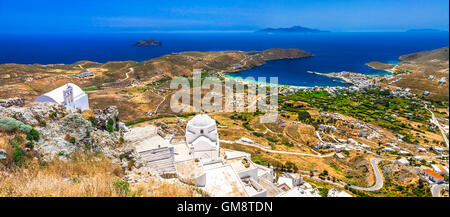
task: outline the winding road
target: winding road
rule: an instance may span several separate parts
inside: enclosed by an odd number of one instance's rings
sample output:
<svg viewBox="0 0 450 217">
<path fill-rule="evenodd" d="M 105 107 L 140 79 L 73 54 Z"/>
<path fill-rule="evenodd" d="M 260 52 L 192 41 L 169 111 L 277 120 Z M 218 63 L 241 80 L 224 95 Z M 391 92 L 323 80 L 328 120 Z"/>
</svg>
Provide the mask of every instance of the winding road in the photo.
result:
<svg viewBox="0 0 450 217">
<path fill-rule="evenodd" d="M 441 193 L 442 189 L 446 186 L 443 184 L 434 184 L 431 188 L 432 196 L 435 197 L 440 197 L 441 195 Z"/>
<path fill-rule="evenodd" d="M 432 115 L 432 117 L 431 122 L 436 125 L 439 129 L 446 144 L 447 148 L 449 148 L 449 141 L 442 126 L 439 123 L 434 114 L 431 110 L 430 111 L 425 103 L 425 109 L 429 111 Z"/>
<path fill-rule="evenodd" d="M 384 160 L 391 161 L 393 161 L 389 159 L 373 158 L 370 161 L 370 163 L 374 172 L 376 180 L 376 184 L 371 187 L 365 187 L 351 186 L 349 187 L 353 188 L 357 190 L 370 191 L 375 191 L 381 189 L 383 186 L 383 177 L 377 164 Z"/>
</svg>

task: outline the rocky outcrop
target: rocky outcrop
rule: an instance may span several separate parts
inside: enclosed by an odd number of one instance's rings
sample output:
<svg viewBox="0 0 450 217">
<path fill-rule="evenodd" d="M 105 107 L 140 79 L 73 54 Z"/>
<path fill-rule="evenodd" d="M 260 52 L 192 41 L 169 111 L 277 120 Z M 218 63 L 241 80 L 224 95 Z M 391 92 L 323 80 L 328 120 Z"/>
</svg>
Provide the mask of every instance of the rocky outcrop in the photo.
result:
<svg viewBox="0 0 450 217">
<path fill-rule="evenodd" d="M 17 98 L 1 99 L 0 100 L 0 107 L 4 107 L 6 108 L 14 106 L 18 107 L 22 107 L 25 106 L 25 98 L 19 98 L 15 97 Z"/>
<path fill-rule="evenodd" d="M 116 129 L 119 129 L 119 122 L 118 124 L 119 116 L 119 112 L 117 108 L 117 106 L 110 106 L 104 109 L 96 109 L 92 112 L 95 114 L 95 122 L 96 126 L 100 129 L 107 129 L 108 121 L 111 120 L 113 121 L 112 127 Z"/>
<path fill-rule="evenodd" d="M 63 105 L 61 105 L 54 103 L 34 103 L 29 107 L 15 107 L 15 106 L 7 108 L 0 106 L 0 118 L 7 117 L 14 118 L 26 124 L 33 125 L 37 125 L 41 120 L 49 118 L 52 113 L 56 115 L 62 116 L 66 109 Z"/>
<path fill-rule="evenodd" d="M 137 166 L 135 157 L 136 155 L 134 149 L 129 147 L 122 137 L 120 131 L 109 131 L 105 130 L 108 120 L 112 118 L 114 127 L 118 129 L 118 112 L 117 107 L 111 106 L 103 110 L 95 110 L 96 117 L 95 119 L 101 127 L 99 128 L 95 127 L 90 121 L 85 119 L 81 113 L 74 109 L 67 109 L 65 106 L 53 103 L 34 103 L 25 107 L 4 107 L 0 106 L 0 118 L 7 118 L 14 119 L 33 126 L 33 128 L 39 132 L 40 138 L 35 144 L 32 151 L 39 154 L 35 155 L 41 157 L 45 160 L 57 157 L 63 160 L 69 160 L 73 153 L 80 152 L 93 151 L 102 153 L 113 160 L 113 162 L 120 163 L 124 168 L 129 169 L 134 166 Z"/>
<path fill-rule="evenodd" d="M 72 113 L 58 121 L 48 121 L 45 127 L 38 128 L 39 133 L 40 131 L 41 138 L 38 144 L 37 142 L 39 151 L 45 156 L 59 156 L 60 158 L 64 158 L 69 156 L 73 153 L 81 149 L 86 147 L 90 142 L 90 134 L 93 130 L 91 123 L 83 118 L 80 113 Z"/>
</svg>

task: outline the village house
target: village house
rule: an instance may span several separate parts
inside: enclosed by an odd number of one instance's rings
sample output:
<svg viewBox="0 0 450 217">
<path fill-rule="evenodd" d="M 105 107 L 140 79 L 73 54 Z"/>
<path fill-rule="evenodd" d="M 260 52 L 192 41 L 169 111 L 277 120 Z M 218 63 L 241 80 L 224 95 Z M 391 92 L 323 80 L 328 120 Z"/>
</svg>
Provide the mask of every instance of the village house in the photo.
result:
<svg viewBox="0 0 450 217">
<path fill-rule="evenodd" d="M 405 158 L 401 158 L 394 161 L 396 162 L 394 163 L 404 165 L 406 166 L 409 166 L 410 164 L 410 162 Z"/>
<path fill-rule="evenodd" d="M 441 175 L 444 175 L 448 176 L 449 174 L 448 169 L 449 168 L 441 165 L 433 164 L 432 167 L 435 172 Z"/>
<path fill-rule="evenodd" d="M 388 147 L 381 149 L 385 152 L 393 153 L 395 150 L 393 148 L 389 148 Z"/>
<path fill-rule="evenodd" d="M 442 153 L 446 151 L 442 148 L 437 146 L 433 146 L 432 149 L 436 152 Z"/>
<path fill-rule="evenodd" d="M 424 168 L 423 170 L 423 174 L 426 176 L 432 181 L 439 184 L 439 183 L 443 183 L 444 181 L 444 177 L 440 175 L 432 170 L 428 168 Z"/>
</svg>

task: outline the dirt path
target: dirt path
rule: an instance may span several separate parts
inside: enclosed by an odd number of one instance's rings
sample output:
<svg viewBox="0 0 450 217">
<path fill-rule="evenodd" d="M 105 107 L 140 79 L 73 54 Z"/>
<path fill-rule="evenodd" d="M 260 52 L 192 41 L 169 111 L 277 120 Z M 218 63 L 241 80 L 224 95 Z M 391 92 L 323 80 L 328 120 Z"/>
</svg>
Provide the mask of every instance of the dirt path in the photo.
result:
<svg viewBox="0 0 450 217">
<path fill-rule="evenodd" d="M 281 151 L 273 150 L 265 148 L 260 145 L 256 144 L 252 144 L 238 141 L 232 141 L 224 140 L 220 140 L 220 142 L 223 142 L 229 144 L 235 143 L 243 145 L 252 147 L 257 148 L 264 151 L 272 153 L 286 154 L 295 155 L 305 156 L 322 158 L 331 157 L 335 154 L 333 153 L 322 155 L 318 154 L 318 155 L 311 154 L 299 152 L 293 152 Z"/>
</svg>

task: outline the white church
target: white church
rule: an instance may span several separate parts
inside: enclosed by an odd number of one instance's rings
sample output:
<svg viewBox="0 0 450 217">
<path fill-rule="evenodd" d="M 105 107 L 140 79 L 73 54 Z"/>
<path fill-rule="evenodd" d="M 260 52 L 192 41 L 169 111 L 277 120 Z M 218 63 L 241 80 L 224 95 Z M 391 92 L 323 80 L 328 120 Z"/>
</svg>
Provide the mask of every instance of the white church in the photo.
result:
<svg viewBox="0 0 450 217">
<path fill-rule="evenodd" d="M 219 139 L 216 125 L 216 121 L 205 114 L 197 115 L 187 123 L 185 136 L 188 147 L 191 154 L 193 158 L 198 158 L 204 160 L 211 160 L 215 159 L 219 157 Z"/>
<path fill-rule="evenodd" d="M 60 87 L 42 95 L 36 98 L 34 102 L 51 102 L 60 104 L 64 105 L 69 108 L 84 110 L 90 109 L 89 108 L 88 95 L 78 86 L 72 83 L 68 83 Z"/>
</svg>

